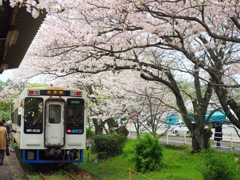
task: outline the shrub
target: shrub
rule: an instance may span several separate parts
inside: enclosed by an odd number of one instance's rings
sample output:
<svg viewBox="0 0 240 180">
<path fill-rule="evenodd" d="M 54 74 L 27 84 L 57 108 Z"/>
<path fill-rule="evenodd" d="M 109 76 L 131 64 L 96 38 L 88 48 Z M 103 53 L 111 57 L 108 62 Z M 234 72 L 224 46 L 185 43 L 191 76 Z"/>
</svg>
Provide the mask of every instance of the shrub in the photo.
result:
<svg viewBox="0 0 240 180">
<path fill-rule="evenodd" d="M 87 128 L 86 131 L 86 137 L 88 138 L 92 138 L 95 134 L 96 133 L 89 128 Z"/>
<path fill-rule="evenodd" d="M 137 139 L 135 153 L 135 162 L 136 170 L 140 172 L 152 171 L 157 170 L 160 166 L 160 165 L 162 158 L 162 147 L 157 137 L 155 137 L 147 133 L 145 133 Z"/>
<path fill-rule="evenodd" d="M 122 135 L 116 134 L 100 134 L 102 135 L 97 135 L 93 136 L 93 140 L 94 142 L 92 148 L 93 152 L 96 152 L 97 154 L 97 158 L 101 159 L 105 159 L 119 155 L 122 153 L 124 144 L 126 140 L 126 137 Z"/>
<path fill-rule="evenodd" d="M 131 162 L 135 162 L 135 146 L 136 140 L 134 139 L 127 139 L 127 140 L 124 146 L 123 151 L 123 157 L 129 161 Z"/>
<path fill-rule="evenodd" d="M 208 180 L 213 179 L 223 180 L 228 179 L 235 179 L 233 178 L 236 173 L 236 162 L 234 161 L 234 157 L 233 157 L 229 154 L 224 154 L 210 151 L 204 155 L 204 161 L 202 166 L 200 167 L 198 167 L 204 178 L 204 179 Z"/>
</svg>

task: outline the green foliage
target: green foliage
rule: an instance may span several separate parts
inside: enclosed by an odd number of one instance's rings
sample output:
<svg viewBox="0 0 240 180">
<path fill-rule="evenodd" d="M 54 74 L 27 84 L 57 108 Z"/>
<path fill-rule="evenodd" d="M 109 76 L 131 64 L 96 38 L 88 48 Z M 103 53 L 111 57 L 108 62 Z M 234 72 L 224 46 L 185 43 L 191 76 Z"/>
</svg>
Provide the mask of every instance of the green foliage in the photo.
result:
<svg viewBox="0 0 240 180">
<path fill-rule="evenodd" d="M 0 119 L 5 119 L 7 121 L 11 119 L 12 106 L 13 102 L 9 100 L 5 100 L 7 101 L 0 101 Z"/>
<path fill-rule="evenodd" d="M 19 96 L 23 89 L 25 89 L 25 85 L 20 83 L 21 84 L 15 85 L 17 84 L 13 84 L 11 80 L 8 80 L 5 82 L 0 81 L 0 91 L 5 91 L 3 90 L 7 87 L 9 89 L 14 90 L 15 93 L 10 95 L 8 96 L 10 97 L 5 97 L 4 96 L 5 100 L 0 101 L 0 119 L 5 119 L 7 121 L 11 119 L 11 114 L 13 111 L 13 99 Z M 31 87 L 48 86 L 50 85 L 44 84 L 40 84 L 32 83 L 34 84 L 29 84 L 26 86 Z"/>
<path fill-rule="evenodd" d="M 145 133 L 137 139 L 137 140 L 135 148 L 135 166 L 137 171 L 141 172 L 152 171 L 157 170 L 160 166 L 160 162 L 161 164 L 163 154 L 162 153 L 162 147 L 157 137 L 151 135 L 147 133 Z"/>
<path fill-rule="evenodd" d="M 102 135 L 97 135 L 93 136 L 93 140 L 94 142 L 92 148 L 93 152 L 96 152 L 97 154 L 97 158 L 102 159 L 107 159 L 107 158 L 116 156 L 121 154 L 123 151 L 124 144 L 126 140 L 126 137 L 122 135 L 116 134 L 100 134 Z"/>
<path fill-rule="evenodd" d="M 212 180 L 218 179 L 216 180 L 234 179 L 234 175 L 236 174 L 236 169 L 237 165 L 235 161 L 234 162 L 234 157 L 230 154 L 224 154 L 214 151 L 210 151 L 206 153 L 203 153 L 203 162 L 201 166 L 197 167 L 199 169 L 203 176 L 205 180 Z"/>
<path fill-rule="evenodd" d="M 95 134 L 95 132 L 90 129 L 92 128 L 87 128 L 86 131 L 86 137 L 88 138 L 92 138 Z"/>
<path fill-rule="evenodd" d="M 136 140 L 130 139 L 128 139 L 124 146 L 123 150 L 123 154 L 124 158 L 131 162 L 134 162 L 135 160 L 135 152 Z"/>
</svg>

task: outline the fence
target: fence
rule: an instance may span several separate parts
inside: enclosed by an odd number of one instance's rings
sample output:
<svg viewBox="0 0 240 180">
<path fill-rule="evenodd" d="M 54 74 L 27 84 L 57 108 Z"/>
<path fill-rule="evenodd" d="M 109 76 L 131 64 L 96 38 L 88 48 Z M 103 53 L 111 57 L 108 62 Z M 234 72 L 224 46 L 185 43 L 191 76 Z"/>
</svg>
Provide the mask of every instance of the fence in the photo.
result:
<svg viewBox="0 0 240 180">
<path fill-rule="evenodd" d="M 224 150 L 235 152 L 240 152 L 240 139 L 236 134 L 228 133 L 230 134 L 224 133 L 223 134 L 221 142 L 221 149 Z M 178 144 L 191 145 L 192 143 L 192 138 L 184 132 L 183 136 L 177 136 L 174 134 L 169 132 L 164 136 L 160 137 L 160 141 L 163 143 L 168 144 Z M 216 143 L 216 141 L 214 141 L 214 134 L 210 139 L 211 146 L 214 148 L 217 148 Z"/>
<path fill-rule="evenodd" d="M 128 172 L 129 180 L 132 180 L 134 175 L 135 175 L 135 179 L 137 175 L 138 176 L 142 178 L 142 179 L 149 180 L 153 180 L 152 178 L 147 176 L 143 174 L 138 172 L 131 168 L 127 168 L 119 166 L 117 166 L 114 164 L 109 164 L 111 163 L 106 164 L 105 161 L 101 161 L 102 167 L 102 173 L 106 172 L 105 171 L 105 169 L 109 169 L 104 166 L 106 166 L 120 170 L 124 170 L 122 171 Z"/>
<path fill-rule="evenodd" d="M 135 171 L 133 168 L 129 167 L 125 167 L 117 165 L 113 163 L 109 163 L 108 161 L 100 160 L 95 159 L 94 162 L 94 167 L 98 169 L 97 172 L 103 176 L 103 177 L 108 175 L 109 173 L 111 174 L 115 172 L 116 171 L 120 172 L 120 175 L 117 177 L 120 179 L 127 179 L 131 180 L 135 179 L 140 180 L 152 180 L 154 179 L 150 177 L 145 175 L 145 174 Z M 93 159 L 87 162 L 89 163 L 93 163 Z"/>
</svg>

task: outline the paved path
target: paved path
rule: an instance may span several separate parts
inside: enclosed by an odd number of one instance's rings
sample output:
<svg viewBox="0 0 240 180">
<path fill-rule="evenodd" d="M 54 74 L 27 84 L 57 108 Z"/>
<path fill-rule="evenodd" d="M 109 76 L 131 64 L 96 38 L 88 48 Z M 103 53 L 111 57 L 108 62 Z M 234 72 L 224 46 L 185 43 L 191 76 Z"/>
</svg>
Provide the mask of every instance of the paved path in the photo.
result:
<svg viewBox="0 0 240 180">
<path fill-rule="evenodd" d="M 5 156 L 4 163 L 4 165 L 2 166 L 0 166 L 0 180 L 28 180 L 28 179 L 23 170 L 19 162 L 15 153 L 16 152 L 10 152 L 10 156 Z M 12 146 L 11 149 L 13 149 Z"/>
</svg>

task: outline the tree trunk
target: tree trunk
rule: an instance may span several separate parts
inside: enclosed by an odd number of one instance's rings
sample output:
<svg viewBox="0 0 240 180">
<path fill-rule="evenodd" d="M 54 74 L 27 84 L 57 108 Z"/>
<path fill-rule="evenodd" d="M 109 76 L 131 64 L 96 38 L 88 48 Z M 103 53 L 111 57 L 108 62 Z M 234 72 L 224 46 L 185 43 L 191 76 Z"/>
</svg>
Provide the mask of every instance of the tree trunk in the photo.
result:
<svg viewBox="0 0 240 180">
<path fill-rule="evenodd" d="M 140 127 L 138 122 L 133 121 L 134 125 L 137 135 L 137 137 L 140 136 Z"/>
<path fill-rule="evenodd" d="M 101 120 L 100 120 L 93 118 L 93 120 L 92 118 L 95 129 L 95 134 L 103 134 L 104 122 Z"/>
<path fill-rule="evenodd" d="M 126 126 L 123 125 L 121 126 L 116 129 L 116 133 L 124 135 L 127 137 L 129 133 L 128 128 L 127 130 Z"/>
<path fill-rule="evenodd" d="M 109 134 L 111 134 L 115 132 L 115 130 L 118 126 L 117 122 L 113 119 L 115 118 L 109 118 L 104 121 L 107 123 L 108 127 Z"/>
<path fill-rule="evenodd" d="M 197 127 L 192 130 L 192 144 L 193 152 L 198 152 L 202 150 L 206 150 L 209 149 L 210 145 L 210 138 L 212 135 L 211 129 L 197 128 Z"/>
</svg>

